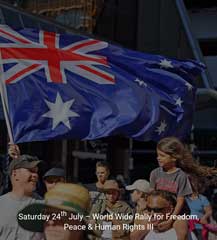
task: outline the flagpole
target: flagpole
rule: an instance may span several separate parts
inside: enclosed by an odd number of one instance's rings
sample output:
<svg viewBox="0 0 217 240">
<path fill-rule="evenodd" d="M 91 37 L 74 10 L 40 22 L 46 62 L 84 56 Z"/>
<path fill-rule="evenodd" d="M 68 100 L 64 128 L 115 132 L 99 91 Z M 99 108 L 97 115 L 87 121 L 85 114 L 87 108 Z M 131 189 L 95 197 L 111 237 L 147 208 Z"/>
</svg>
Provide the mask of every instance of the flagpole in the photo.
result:
<svg viewBox="0 0 217 240">
<path fill-rule="evenodd" d="M 7 95 L 6 87 L 5 87 L 3 75 L 4 73 L 3 68 L 2 57 L 1 50 L 0 53 L 0 90 L 2 103 L 4 114 L 5 119 L 8 132 L 9 140 L 10 140 L 10 144 L 14 144 L 14 142 L 12 132 L 11 126 L 9 118 L 8 108 Z"/>
</svg>

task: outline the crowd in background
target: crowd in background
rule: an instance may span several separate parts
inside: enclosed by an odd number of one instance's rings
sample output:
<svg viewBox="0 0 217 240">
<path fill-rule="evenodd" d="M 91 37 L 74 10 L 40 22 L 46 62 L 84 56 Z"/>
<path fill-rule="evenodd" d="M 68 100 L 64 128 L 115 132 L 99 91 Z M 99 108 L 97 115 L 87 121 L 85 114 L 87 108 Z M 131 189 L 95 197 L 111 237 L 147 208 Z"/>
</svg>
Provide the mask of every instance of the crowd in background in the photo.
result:
<svg viewBox="0 0 217 240">
<path fill-rule="evenodd" d="M 56 167 L 50 169 L 43 175 L 43 181 L 46 187 L 46 192 L 44 196 L 40 195 L 36 188 L 38 181 L 38 172 L 41 162 L 37 157 L 28 155 L 21 155 L 18 145 L 10 145 L 9 154 L 12 158 L 8 171 L 12 187 L 11 191 L 0 197 L 0 211 L 2 217 L 0 221 L 0 240 L 28 240 L 32 239 L 63 240 L 91 239 L 98 240 L 120 239 L 147 240 L 217 240 L 217 192 L 209 200 L 201 192 L 201 179 L 207 179 L 217 174 L 217 169 L 203 166 L 196 163 L 187 147 L 176 138 L 169 137 L 161 140 L 157 146 L 157 159 L 160 166 L 151 172 L 149 180 L 139 179 L 129 185 L 124 184 L 111 177 L 109 164 L 103 161 L 97 162 L 96 167 L 97 182 L 90 184 L 80 184 L 66 183 L 66 177 L 64 169 Z M 23 219 L 22 216 L 38 216 L 44 213 L 54 217 L 47 220 L 43 219 Z M 176 216 L 192 216 L 197 215 L 197 219 L 181 219 Z M 61 214 L 63 209 L 66 214 Z"/>
</svg>

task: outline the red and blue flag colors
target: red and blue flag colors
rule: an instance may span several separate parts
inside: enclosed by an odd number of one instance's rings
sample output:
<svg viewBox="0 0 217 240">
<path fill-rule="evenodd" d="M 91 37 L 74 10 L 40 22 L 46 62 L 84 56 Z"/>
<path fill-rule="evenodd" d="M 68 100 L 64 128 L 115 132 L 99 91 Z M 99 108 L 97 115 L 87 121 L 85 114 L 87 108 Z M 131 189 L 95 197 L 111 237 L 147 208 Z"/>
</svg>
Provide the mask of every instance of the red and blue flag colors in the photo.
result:
<svg viewBox="0 0 217 240">
<path fill-rule="evenodd" d="M 59 34 L 33 29 L 24 29 L 16 30 L 4 25 L 0 25 L 0 48 L 2 67 L 3 72 L 1 78 L 4 88 L 4 96 L 13 138 L 16 143 L 23 142 L 70 138 L 77 139 L 95 139 L 113 135 L 122 135 L 141 140 L 158 140 L 163 137 L 172 135 L 183 138 L 190 132 L 194 107 L 195 91 L 192 81 L 204 68 L 203 64 L 191 60 L 183 61 L 168 58 L 158 55 L 152 55 L 138 52 L 112 45 L 106 42 L 78 35 L 68 34 Z"/>
</svg>

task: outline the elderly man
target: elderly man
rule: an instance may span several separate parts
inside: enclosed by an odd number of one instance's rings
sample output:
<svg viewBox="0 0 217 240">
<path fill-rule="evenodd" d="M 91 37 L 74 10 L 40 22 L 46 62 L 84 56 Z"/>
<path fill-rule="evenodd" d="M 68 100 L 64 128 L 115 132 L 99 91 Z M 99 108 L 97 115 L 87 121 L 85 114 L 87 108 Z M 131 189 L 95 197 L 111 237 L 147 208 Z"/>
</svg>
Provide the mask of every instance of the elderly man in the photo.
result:
<svg viewBox="0 0 217 240">
<path fill-rule="evenodd" d="M 38 232 L 44 232 L 46 240 L 85 240 L 88 238 L 85 236 L 87 229 L 85 222 L 85 216 L 87 215 L 90 202 L 89 194 L 87 189 L 77 184 L 65 183 L 58 183 L 49 191 L 45 195 L 45 204 L 39 204 L 35 203 L 26 207 L 21 211 L 19 212 L 17 216 L 19 224 L 25 229 L 29 231 Z M 40 216 L 44 216 L 44 219 L 38 219 L 32 220 L 24 219 L 24 216 Z"/>
<path fill-rule="evenodd" d="M 0 210 L 1 214 L 0 227 L 0 240 L 27 240 L 38 239 L 38 234 L 26 231 L 19 226 L 16 219 L 16 216 L 19 210 L 28 205 L 28 204 L 38 201 L 32 198 L 33 191 L 35 190 L 38 179 L 38 165 L 40 162 L 37 157 L 35 157 L 28 155 L 20 155 L 15 159 L 11 161 L 9 168 L 9 173 L 11 181 L 12 187 L 11 192 L 5 194 L 0 197 Z"/>
</svg>

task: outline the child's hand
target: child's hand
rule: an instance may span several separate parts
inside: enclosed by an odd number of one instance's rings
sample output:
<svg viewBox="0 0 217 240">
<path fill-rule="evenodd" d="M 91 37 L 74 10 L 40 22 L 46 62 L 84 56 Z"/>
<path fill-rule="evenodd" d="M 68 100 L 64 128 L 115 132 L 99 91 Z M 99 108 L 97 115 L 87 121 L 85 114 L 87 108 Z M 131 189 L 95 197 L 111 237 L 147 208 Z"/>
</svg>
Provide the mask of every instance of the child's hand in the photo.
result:
<svg viewBox="0 0 217 240">
<path fill-rule="evenodd" d="M 159 223 L 157 227 L 159 231 L 165 231 L 171 228 L 172 228 L 173 222 L 172 220 L 166 220 L 168 221 L 164 221 L 160 223 Z"/>
<path fill-rule="evenodd" d="M 8 152 L 9 156 L 14 159 L 17 159 L 20 155 L 20 150 L 18 146 L 19 145 L 14 144 L 10 144 L 9 142 Z"/>
</svg>

